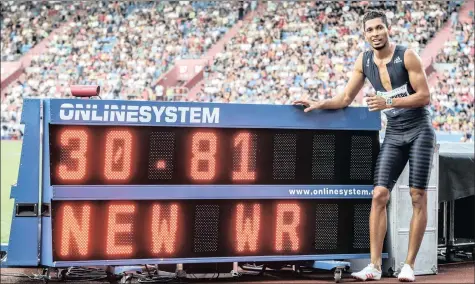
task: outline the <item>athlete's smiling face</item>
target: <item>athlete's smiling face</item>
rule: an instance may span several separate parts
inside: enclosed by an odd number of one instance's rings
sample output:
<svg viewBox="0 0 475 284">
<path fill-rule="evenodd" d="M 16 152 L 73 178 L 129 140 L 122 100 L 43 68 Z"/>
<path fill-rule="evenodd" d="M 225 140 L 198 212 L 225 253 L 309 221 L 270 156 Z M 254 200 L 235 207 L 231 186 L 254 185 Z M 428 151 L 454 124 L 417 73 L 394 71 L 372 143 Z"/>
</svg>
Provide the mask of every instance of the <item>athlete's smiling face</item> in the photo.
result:
<svg viewBox="0 0 475 284">
<path fill-rule="evenodd" d="M 388 44 L 389 38 L 389 29 L 381 18 L 375 18 L 365 22 L 364 27 L 364 34 L 366 39 L 375 50 L 379 50 L 383 48 Z"/>
</svg>

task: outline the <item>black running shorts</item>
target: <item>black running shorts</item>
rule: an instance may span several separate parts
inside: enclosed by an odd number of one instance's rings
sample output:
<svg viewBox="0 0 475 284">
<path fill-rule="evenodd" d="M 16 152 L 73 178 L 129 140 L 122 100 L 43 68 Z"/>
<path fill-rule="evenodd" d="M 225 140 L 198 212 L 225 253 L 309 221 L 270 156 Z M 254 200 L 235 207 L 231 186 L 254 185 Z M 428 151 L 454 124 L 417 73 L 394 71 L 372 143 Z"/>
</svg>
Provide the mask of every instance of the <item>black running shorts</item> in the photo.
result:
<svg viewBox="0 0 475 284">
<path fill-rule="evenodd" d="M 409 186 L 413 188 L 422 189 L 427 189 L 429 179 L 432 166 L 432 160 L 434 151 L 436 144 L 436 136 L 434 131 L 430 122 L 426 121 L 420 121 L 415 126 L 403 127 L 393 127 L 388 124 L 385 137 L 376 163 L 374 185 L 388 188 L 391 191 L 409 160 Z"/>
</svg>

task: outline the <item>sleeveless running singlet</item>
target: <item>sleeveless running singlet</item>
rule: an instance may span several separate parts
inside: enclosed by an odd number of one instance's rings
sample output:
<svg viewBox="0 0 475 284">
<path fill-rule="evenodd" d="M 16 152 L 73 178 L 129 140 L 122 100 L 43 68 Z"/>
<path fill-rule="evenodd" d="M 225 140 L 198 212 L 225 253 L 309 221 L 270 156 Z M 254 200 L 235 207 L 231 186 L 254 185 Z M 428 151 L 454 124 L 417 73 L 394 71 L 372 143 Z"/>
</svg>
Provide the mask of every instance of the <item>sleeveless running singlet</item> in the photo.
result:
<svg viewBox="0 0 475 284">
<path fill-rule="evenodd" d="M 374 185 L 385 187 L 391 191 L 409 159 L 410 165 L 409 176 L 409 186 L 420 189 L 426 189 L 429 180 L 433 154 L 435 147 L 435 132 L 432 127 L 429 112 L 425 106 L 415 108 L 393 108 L 384 110 L 387 120 L 386 134 L 376 163 Z M 391 80 L 392 90 L 388 91 L 383 86 L 378 68 L 374 61 L 374 51 L 365 51 L 363 58 L 363 74 L 370 82 L 376 91 L 376 95 L 386 98 L 390 97 L 394 98 L 410 96 L 416 92 L 409 82 L 409 75 L 404 63 L 405 47 L 397 45 L 391 60 L 386 66 Z"/>
<path fill-rule="evenodd" d="M 404 97 L 414 94 L 415 92 L 409 81 L 409 75 L 404 62 L 404 54 L 407 48 L 397 44 L 391 61 L 386 65 L 389 74 L 392 87 L 390 91 L 386 90 L 381 82 L 379 70 L 377 66 L 374 62 L 374 51 L 371 50 L 364 53 L 363 62 L 363 72 L 365 76 L 371 83 L 376 91 L 376 95 L 386 98 L 393 97 L 391 98 Z M 426 107 L 420 107 L 418 108 L 394 108 L 386 110 L 384 112 L 388 119 L 388 124 L 398 124 L 398 126 L 403 127 L 416 121 L 422 119 L 426 119 L 429 117 L 429 113 Z"/>
</svg>

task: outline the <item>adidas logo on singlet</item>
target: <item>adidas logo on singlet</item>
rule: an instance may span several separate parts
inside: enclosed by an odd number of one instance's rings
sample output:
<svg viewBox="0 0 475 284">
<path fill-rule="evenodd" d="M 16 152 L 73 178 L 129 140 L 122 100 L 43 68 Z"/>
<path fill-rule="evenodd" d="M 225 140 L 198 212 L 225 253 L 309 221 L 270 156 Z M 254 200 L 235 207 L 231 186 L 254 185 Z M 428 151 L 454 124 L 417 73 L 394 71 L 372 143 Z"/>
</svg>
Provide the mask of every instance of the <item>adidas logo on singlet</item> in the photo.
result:
<svg viewBox="0 0 475 284">
<path fill-rule="evenodd" d="M 402 61 L 399 56 L 394 60 L 394 64 L 399 63 L 403 62 Z"/>
</svg>

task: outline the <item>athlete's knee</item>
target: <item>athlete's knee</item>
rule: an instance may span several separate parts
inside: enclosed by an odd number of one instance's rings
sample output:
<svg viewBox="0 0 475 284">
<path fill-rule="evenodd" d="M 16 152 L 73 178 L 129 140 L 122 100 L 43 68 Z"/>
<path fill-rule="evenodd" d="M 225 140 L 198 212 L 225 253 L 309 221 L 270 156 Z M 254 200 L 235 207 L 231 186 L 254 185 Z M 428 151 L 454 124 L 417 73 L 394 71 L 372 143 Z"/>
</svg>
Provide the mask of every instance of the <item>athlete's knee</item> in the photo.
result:
<svg viewBox="0 0 475 284">
<path fill-rule="evenodd" d="M 374 188 L 372 200 L 373 206 L 384 207 L 386 206 L 388 202 L 390 197 L 390 193 L 388 189 L 385 187 L 379 186 L 377 186 Z"/>
<path fill-rule="evenodd" d="M 427 202 L 427 195 L 426 190 L 414 188 L 412 188 L 411 187 L 410 192 L 412 203 L 413 208 L 418 209 L 426 208 Z"/>
</svg>

